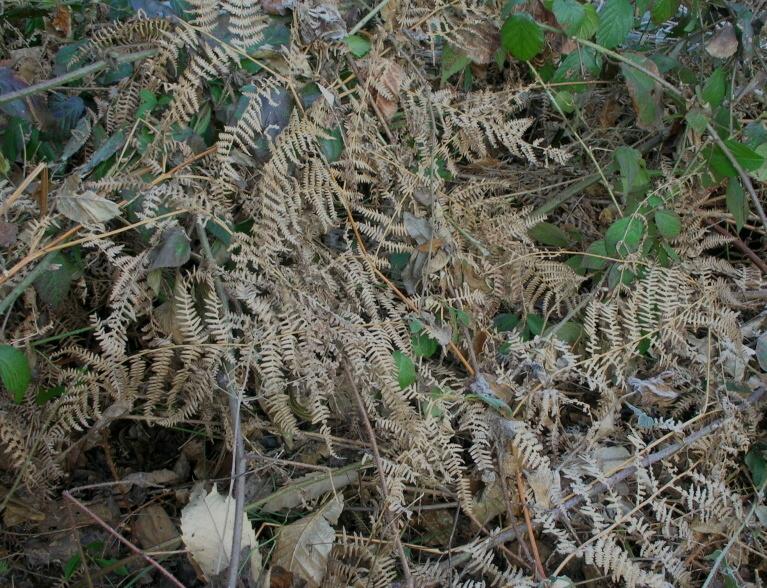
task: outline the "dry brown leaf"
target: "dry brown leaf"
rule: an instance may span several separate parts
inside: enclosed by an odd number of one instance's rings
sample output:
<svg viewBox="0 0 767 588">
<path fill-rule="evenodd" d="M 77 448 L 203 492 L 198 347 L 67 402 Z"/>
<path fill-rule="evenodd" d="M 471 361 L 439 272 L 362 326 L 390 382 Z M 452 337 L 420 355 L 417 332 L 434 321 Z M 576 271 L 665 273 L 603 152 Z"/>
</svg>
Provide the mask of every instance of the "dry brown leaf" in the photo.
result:
<svg viewBox="0 0 767 588">
<path fill-rule="evenodd" d="M 0 222 L 0 246 L 7 247 L 11 246 L 17 241 L 18 227 L 16 223 L 6 222 Z"/>
<path fill-rule="evenodd" d="M 726 59 L 734 55 L 738 48 L 738 40 L 732 23 L 727 23 L 719 29 L 708 42 L 705 47 L 707 52 L 713 57 L 720 59 Z"/>
<path fill-rule="evenodd" d="M 496 52 L 500 46 L 500 33 L 498 27 L 492 22 L 487 20 L 468 23 L 456 36 L 455 44 L 476 64 L 487 64 L 493 61 Z"/>
<path fill-rule="evenodd" d="M 105 222 L 120 215 L 120 208 L 116 203 L 101 196 L 90 190 L 81 194 L 71 193 L 65 193 L 58 196 L 56 200 L 58 210 L 66 217 L 78 223 L 85 225 Z"/>
<path fill-rule="evenodd" d="M 132 527 L 134 536 L 141 547 L 147 549 L 171 540 L 179 535 L 178 530 L 173 522 L 163 507 L 158 504 L 151 504 L 138 512 Z"/>
<path fill-rule="evenodd" d="M 182 538 L 191 556 L 208 578 L 218 575 L 229 566 L 234 529 L 235 501 L 231 496 L 219 494 L 215 485 L 209 494 L 201 487 L 193 492 L 189 502 L 182 511 L 181 520 Z M 251 574 L 254 580 L 261 574 L 261 559 L 254 530 L 246 515 L 243 513 L 241 548 L 251 547 Z"/>
<path fill-rule="evenodd" d="M 277 535 L 277 542 L 272 561 L 272 566 L 279 566 L 304 580 L 308 588 L 319 588 L 326 572 L 328 558 L 336 536 L 335 529 L 331 526 L 336 523 L 344 507 L 343 496 L 339 494 L 333 497 L 330 501 L 310 515 L 280 529 Z"/>
</svg>

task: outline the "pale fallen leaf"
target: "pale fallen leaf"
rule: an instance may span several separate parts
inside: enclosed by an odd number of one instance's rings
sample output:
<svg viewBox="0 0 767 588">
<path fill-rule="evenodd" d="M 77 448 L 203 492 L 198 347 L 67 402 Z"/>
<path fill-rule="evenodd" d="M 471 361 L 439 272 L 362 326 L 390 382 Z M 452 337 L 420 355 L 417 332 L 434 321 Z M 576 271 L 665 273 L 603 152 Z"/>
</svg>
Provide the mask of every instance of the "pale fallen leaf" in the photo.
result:
<svg viewBox="0 0 767 588">
<path fill-rule="evenodd" d="M 331 525 L 336 523 L 343 509 L 343 496 L 339 494 L 315 512 L 291 524 L 281 528 L 277 535 L 277 542 L 272 561 L 273 566 L 280 566 L 296 575 L 305 581 L 308 588 L 315 588 L 319 587 L 326 573 L 328 558 L 337 534 Z"/>
<path fill-rule="evenodd" d="M 732 23 L 727 23 L 719 29 L 708 42 L 705 47 L 707 52 L 713 57 L 720 59 L 726 59 L 732 56 L 738 50 L 738 40 Z"/>
<path fill-rule="evenodd" d="M 179 533 L 175 525 L 163 507 L 158 504 L 152 504 L 138 511 L 132 526 L 133 533 L 139 545 L 146 549 L 156 546 L 169 541 L 177 537 Z"/>
<path fill-rule="evenodd" d="M 358 471 L 346 471 L 327 474 L 322 472 L 309 474 L 295 480 L 291 484 L 276 492 L 272 496 L 261 509 L 266 512 L 275 512 L 301 506 L 306 503 L 330 492 L 336 492 L 358 480 Z"/>
<path fill-rule="evenodd" d="M 58 209 L 64 216 L 78 223 L 86 225 L 105 222 L 115 217 L 120 215 L 120 209 L 116 203 L 101 196 L 92 191 L 87 191 L 81 194 L 71 193 L 59 195 L 56 200 Z"/>
<path fill-rule="evenodd" d="M 215 485 L 209 494 L 200 487 L 193 492 L 188 503 L 182 511 L 181 516 L 182 538 L 190 554 L 208 578 L 218 575 L 229 566 L 234 529 L 235 501 L 231 496 L 220 495 Z M 254 580 L 260 575 L 261 560 L 254 530 L 246 515 L 243 513 L 241 548 L 251 547 L 251 574 Z"/>
</svg>

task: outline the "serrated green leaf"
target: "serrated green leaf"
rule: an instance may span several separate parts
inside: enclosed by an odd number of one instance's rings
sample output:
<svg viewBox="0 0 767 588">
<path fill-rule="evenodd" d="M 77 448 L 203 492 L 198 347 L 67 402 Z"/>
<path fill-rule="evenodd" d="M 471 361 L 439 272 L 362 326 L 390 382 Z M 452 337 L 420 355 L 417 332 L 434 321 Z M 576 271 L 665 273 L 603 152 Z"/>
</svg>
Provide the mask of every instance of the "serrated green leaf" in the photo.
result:
<svg viewBox="0 0 767 588">
<path fill-rule="evenodd" d="M 552 223 L 542 222 L 527 230 L 530 237 L 542 244 L 557 247 L 565 247 L 569 245 L 570 239 L 564 231 Z"/>
<path fill-rule="evenodd" d="M 633 26 L 633 18 L 634 10 L 630 0 L 607 0 L 603 8 L 599 13 L 599 26 L 596 32 L 596 39 L 597 43 L 608 49 L 614 48 L 621 44 L 627 37 Z"/>
<path fill-rule="evenodd" d="M 621 146 L 616 149 L 614 155 L 616 162 L 618 165 L 621 178 L 622 189 L 624 193 L 628 193 L 644 189 L 648 184 L 650 180 L 643 157 L 639 151 L 633 148 L 626 146 Z"/>
<path fill-rule="evenodd" d="M 461 71 L 471 63 L 470 57 L 466 53 L 448 43 L 445 46 L 442 57 L 442 62 L 441 79 L 444 84 L 451 76 Z"/>
<path fill-rule="evenodd" d="M 545 322 L 543 317 L 534 314 L 530 314 L 527 318 L 527 326 L 533 335 L 540 335 L 543 331 L 544 326 Z"/>
<path fill-rule="evenodd" d="M 724 68 L 719 68 L 715 69 L 707 79 L 701 91 L 701 98 L 703 102 L 709 104 L 713 109 L 719 106 L 723 103 L 727 90 L 727 76 Z"/>
<path fill-rule="evenodd" d="M 583 328 L 581 324 L 573 321 L 567 321 L 561 324 L 553 326 L 549 329 L 546 330 L 546 333 L 553 333 L 553 337 L 571 344 L 575 344 L 581 337 L 583 333 Z M 554 329 L 557 331 L 554 333 Z"/>
<path fill-rule="evenodd" d="M 157 98 L 149 89 L 142 89 L 139 93 L 140 102 L 136 112 L 136 118 L 142 118 L 146 114 L 150 113 L 157 104 Z"/>
<path fill-rule="evenodd" d="M 659 82 L 651 76 L 626 63 L 621 63 L 621 70 L 626 81 L 627 87 L 635 110 L 637 114 L 637 124 L 641 129 L 650 130 L 662 127 L 663 107 L 662 101 L 663 93 L 662 88 Z M 650 72 L 660 77 L 660 73 L 655 63 L 646 57 L 636 53 L 626 53 L 625 57 Z"/>
<path fill-rule="evenodd" d="M 754 151 L 764 159 L 763 164 L 757 169 L 752 172 L 753 177 L 762 182 L 767 182 L 767 142 L 756 147 Z"/>
<path fill-rule="evenodd" d="M 758 170 L 765 163 L 765 157 L 760 154 L 746 145 L 735 140 L 729 139 L 725 143 L 733 156 L 743 169 L 750 172 Z"/>
<path fill-rule="evenodd" d="M 659 233 L 666 239 L 672 239 L 679 235 L 681 231 L 681 220 L 678 214 L 670 210 L 660 209 L 655 212 L 654 220 Z"/>
<path fill-rule="evenodd" d="M 575 0 L 554 0 L 552 6 L 552 10 L 559 24 L 563 27 L 567 34 L 572 35 L 574 30 L 578 29 L 585 17 L 585 9 L 583 5 Z"/>
<path fill-rule="evenodd" d="M 393 357 L 395 365 L 397 369 L 397 378 L 401 389 L 404 389 L 416 382 L 416 371 L 413 361 L 404 353 L 398 350 L 393 352 Z"/>
<path fill-rule="evenodd" d="M 584 7 L 584 17 L 579 24 L 579 25 L 570 30 L 570 34 L 575 37 L 580 39 L 587 40 L 591 38 L 596 32 L 599 26 L 599 17 L 596 8 L 591 4 L 586 4 Z"/>
<path fill-rule="evenodd" d="M 26 355 L 22 352 L 14 347 L 9 345 L 0 345 L 0 379 L 6 389 L 17 404 L 22 402 L 31 381 L 31 370 Z"/>
<path fill-rule="evenodd" d="M 679 0 L 656 0 L 654 1 L 651 13 L 652 21 L 656 24 L 661 24 L 675 16 L 679 6 L 680 2 Z"/>
<path fill-rule="evenodd" d="M 332 163 L 338 160 L 343 152 L 344 146 L 341 128 L 339 126 L 327 132 L 326 136 L 318 137 L 318 143 L 321 151 L 329 163 Z"/>
<path fill-rule="evenodd" d="M 345 37 L 344 41 L 352 54 L 353 55 L 358 58 L 364 57 L 371 49 L 371 44 L 369 40 L 357 34 Z"/>
<path fill-rule="evenodd" d="M 726 205 L 728 210 L 733 216 L 735 220 L 737 230 L 740 231 L 745 224 L 749 211 L 749 202 L 741 185 L 739 180 L 734 178 L 729 178 L 726 196 Z"/>
<path fill-rule="evenodd" d="M 645 224 L 641 219 L 635 216 L 621 218 L 612 223 L 605 234 L 605 247 L 608 254 L 612 256 L 618 256 L 623 257 L 639 249 L 645 232 Z"/>
<path fill-rule="evenodd" d="M 502 45 L 512 56 L 520 60 L 526 61 L 532 59 L 542 50 L 544 42 L 544 35 L 543 31 L 537 23 L 526 13 L 517 13 L 509 17 L 504 24 L 500 32 Z"/>
<path fill-rule="evenodd" d="M 708 123 L 708 117 L 703 113 L 699 110 L 689 110 L 685 116 L 685 119 L 692 129 L 698 133 L 701 133 L 705 130 Z"/>
<path fill-rule="evenodd" d="M 610 261 L 603 258 L 608 257 L 604 240 L 598 240 L 594 242 L 587 248 L 586 253 L 591 255 L 584 255 L 581 262 L 581 266 L 585 269 L 598 270 L 604 269 Z"/>
</svg>

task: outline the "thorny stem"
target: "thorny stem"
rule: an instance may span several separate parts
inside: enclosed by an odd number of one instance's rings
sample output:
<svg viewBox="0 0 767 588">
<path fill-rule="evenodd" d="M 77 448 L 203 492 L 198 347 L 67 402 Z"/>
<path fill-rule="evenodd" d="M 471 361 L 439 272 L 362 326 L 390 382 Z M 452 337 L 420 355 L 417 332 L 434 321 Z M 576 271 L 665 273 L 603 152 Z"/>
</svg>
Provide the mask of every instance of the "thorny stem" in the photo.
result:
<svg viewBox="0 0 767 588">
<path fill-rule="evenodd" d="M 220 376 L 222 381 L 222 386 L 227 392 L 229 399 L 230 416 L 232 421 L 233 441 L 233 466 L 235 506 L 232 541 L 227 584 L 228 588 L 235 588 L 238 582 L 241 544 L 245 503 L 245 472 L 246 466 L 244 446 L 241 430 L 240 396 L 230 378 L 233 368 L 230 361 L 225 360 Z M 198 220 L 196 224 L 196 231 L 206 260 L 213 267 L 217 266 L 202 222 Z M 229 304 L 228 297 L 219 278 L 214 276 L 215 289 L 224 310 L 228 310 Z"/>
<path fill-rule="evenodd" d="M 595 484 L 589 491 L 575 496 L 560 505 L 545 511 L 543 515 L 552 515 L 556 520 L 584 502 L 588 498 L 592 498 L 613 487 L 620 482 L 635 475 L 639 470 L 647 468 L 670 457 L 716 431 L 726 423 L 730 415 L 717 420 L 689 435 L 683 439 L 645 457 L 635 465 L 630 466 L 610 476 L 603 482 Z M 527 526 L 524 522 L 506 529 L 495 536 L 485 541 L 489 547 L 496 547 L 515 538 L 520 534 L 526 531 Z M 757 404 L 762 398 L 767 390 L 766 386 L 760 386 L 745 400 L 736 408 L 735 412 L 741 412 Z M 448 561 L 443 562 L 438 569 L 444 571 L 465 562 L 471 558 L 471 552 L 467 550 Z"/>
<path fill-rule="evenodd" d="M 158 52 L 155 48 L 134 53 L 116 56 L 110 60 L 100 60 L 89 65 L 42 82 L 11 92 L 0 94 L 0 105 L 45 91 L 60 87 L 89 75 L 97 73 L 114 65 L 119 65 L 129 63 L 153 56 Z"/>
<path fill-rule="evenodd" d="M 118 533 L 94 512 L 81 502 L 72 496 L 68 491 L 63 491 L 63 497 L 72 502 L 84 512 L 95 522 L 121 543 L 127 547 L 133 552 L 141 557 L 154 567 L 174 585 L 180 588 L 185 588 L 182 583 L 156 561 Z"/>
<path fill-rule="evenodd" d="M 389 494 L 380 454 L 378 449 L 376 437 L 369 419 L 367 413 L 365 406 L 357 387 L 353 374 L 346 364 L 345 369 L 349 382 L 357 404 L 358 410 L 366 431 L 376 465 L 383 496 L 384 507 L 384 516 L 391 529 L 393 538 L 402 567 L 406 585 L 410 588 L 415 587 L 405 551 L 400 538 L 398 527 L 392 519 L 388 506 Z"/>
</svg>

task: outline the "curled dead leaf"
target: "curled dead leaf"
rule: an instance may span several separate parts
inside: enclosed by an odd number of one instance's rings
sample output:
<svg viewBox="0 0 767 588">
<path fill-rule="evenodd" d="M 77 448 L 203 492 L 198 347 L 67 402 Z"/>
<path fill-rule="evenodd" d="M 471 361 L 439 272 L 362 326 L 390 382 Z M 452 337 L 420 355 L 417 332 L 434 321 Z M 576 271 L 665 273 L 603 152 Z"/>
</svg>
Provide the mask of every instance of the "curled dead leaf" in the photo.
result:
<svg viewBox="0 0 767 588">
<path fill-rule="evenodd" d="M 707 52 L 713 57 L 719 59 L 726 59 L 734 55 L 738 48 L 738 40 L 732 23 L 727 23 L 717 30 L 713 36 L 708 42 L 705 47 Z"/>
</svg>

